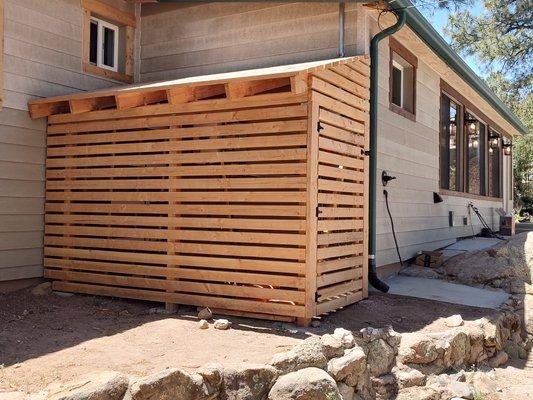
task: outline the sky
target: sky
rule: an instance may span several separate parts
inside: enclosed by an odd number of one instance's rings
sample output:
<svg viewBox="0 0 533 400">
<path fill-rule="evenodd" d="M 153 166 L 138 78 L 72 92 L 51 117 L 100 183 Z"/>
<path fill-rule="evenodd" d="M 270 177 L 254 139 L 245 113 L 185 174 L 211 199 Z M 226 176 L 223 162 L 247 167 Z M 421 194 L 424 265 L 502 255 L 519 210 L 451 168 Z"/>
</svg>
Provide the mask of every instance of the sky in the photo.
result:
<svg viewBox="0 0 533 400">
<path fill-rule="evenodd" d="M 419 11 L 425 16 L 436 30 L 444 37 L 447 42 L 451 42 L 449 38 L 445 36 L 443 30 L 446 25 L 450 11 L 445 9 L 438 8 L 437 4 L 438 0 L 424 0 L 424 4 L 427 1 L 427 5 L 419 6 Z M 467 63 L 478 75 L 482 76 L 484 75 L 475 58 L 471 57 L 462 57 Z M 474 15 L 478 15 L 482 13 L 484 9 L 480 1 L 477 0 L 471 8 L 470 6 L 470 10 Z M 435 5 L 430 5 L 434 2 Z"/>
</svg>

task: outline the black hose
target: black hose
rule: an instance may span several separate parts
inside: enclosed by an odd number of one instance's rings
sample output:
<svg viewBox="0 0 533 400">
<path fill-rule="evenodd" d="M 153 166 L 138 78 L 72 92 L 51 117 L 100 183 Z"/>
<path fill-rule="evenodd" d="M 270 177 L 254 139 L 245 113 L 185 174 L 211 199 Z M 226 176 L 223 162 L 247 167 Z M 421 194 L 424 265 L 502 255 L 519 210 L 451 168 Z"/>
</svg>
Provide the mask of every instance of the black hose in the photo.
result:
<svg viewBox="0 0 533 400">
<path fill-rule="evenodd" d="M 388 191 L 383 189 L 383 193 L 385 197 L 385 201 L 388 214 L 390 219 L 392 230 L 392 232 L 396 248 L 397 253 L 399 258 L 400 265 L 403 266 L 403 262 L 400 253 L 396 235 L 395 230 L 393 219 L 390 210 L 388 200 Z"/>
</svg>

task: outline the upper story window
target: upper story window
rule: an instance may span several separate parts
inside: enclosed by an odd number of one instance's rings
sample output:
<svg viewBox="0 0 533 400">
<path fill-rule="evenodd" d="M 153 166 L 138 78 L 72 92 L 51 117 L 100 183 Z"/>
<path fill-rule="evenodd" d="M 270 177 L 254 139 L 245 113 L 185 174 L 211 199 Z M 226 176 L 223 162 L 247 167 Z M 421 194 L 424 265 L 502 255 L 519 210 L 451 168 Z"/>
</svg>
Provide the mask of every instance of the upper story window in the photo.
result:
<svg viewBox="0 0 533 400">
<path fill-rule="evenodd" d="M 391 110 L 410 119 L 415 121 L 416 101 L 416 78 L 417 58 L 397 41 L 393 38 L 390 38 L 390 74 L 389 97 Z"/>
<path fill-rule="evenodd" d="M 96 0 L 81 0 L 83 11 L 83 68 L 85 72 L 128 83 L 133 82 L 133 45 L 136 22 L 134 15 Z"/>
<path fill-rule="evenodd" d="M 441 84 L 446 91 L 441 93 L 441 98 L 439 151 L 440 159 L 440 188 L 452 191 L 463 192 L 478 196 L 487 196 L 495 198 L 502 198 L 502 173 L 504 160 L 506 143 L 506 139 L 490 125 L 490 121 L 483 120 L 478 110 L 469 102 L 442 81 Z M 447 92 L 452 92 L 453 96 Z"/>
<path fill-rule="evenodd" d="M 90 50 L 89 54 L 90 54 L 89 60 L 91 64 L 113 71 L 118 71 L 118 60 L 119 46 L 118 42 L 119 36 L 119 27 L 100 19 L 95 18 L 91 18 L 90 23 L 90 42 L 89 46 Z"/>
</svg>

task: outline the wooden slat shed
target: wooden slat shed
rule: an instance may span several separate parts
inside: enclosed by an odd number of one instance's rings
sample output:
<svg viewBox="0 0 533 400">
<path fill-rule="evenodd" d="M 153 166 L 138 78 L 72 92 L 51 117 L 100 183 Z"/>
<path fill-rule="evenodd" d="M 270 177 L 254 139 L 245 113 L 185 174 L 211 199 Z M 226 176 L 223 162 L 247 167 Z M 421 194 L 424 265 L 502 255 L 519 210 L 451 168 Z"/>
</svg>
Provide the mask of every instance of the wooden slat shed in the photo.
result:
<svg viewBox="0 0 533 400">
<path fill-rule="evenodd" d="M 52 278 L 54 290 L 151 300 L 173 304 L 203 305 L 224 313 L 307 323 L 311 319 L 367 297 L 366 267 L 367 163 L 363 153 L 368 141 L 369 59 L 361 56 L 341 59 L 191 78 L 30 101 L 29 108 L 33 118 L 48 117 L 44 262 L 46 278 Z"/>
</svg>

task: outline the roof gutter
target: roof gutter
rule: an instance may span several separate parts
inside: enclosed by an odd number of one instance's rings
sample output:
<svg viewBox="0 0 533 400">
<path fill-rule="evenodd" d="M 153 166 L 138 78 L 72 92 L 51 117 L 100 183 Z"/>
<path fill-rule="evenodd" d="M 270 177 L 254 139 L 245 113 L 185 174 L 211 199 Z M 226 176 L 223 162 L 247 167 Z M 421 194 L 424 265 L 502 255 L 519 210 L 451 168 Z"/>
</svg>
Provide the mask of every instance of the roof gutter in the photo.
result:
<svg viewBox="0 0 533 400">
<path fill-rule="evenodd" d="M 496 95 L 492 91 L 488 86 L 462 59 L 430 24 L 420 12 L 416 8 L 410 0 L 387 0 L 388 5 L 393 9 L 403 9 L 406 14 L 406 23 L 425 44 L 429 47 L 456 73 L 475 90 L 510 124 L 519 132 L 526 135 L 528 132 L 524 125 Z"/>
</svg>

